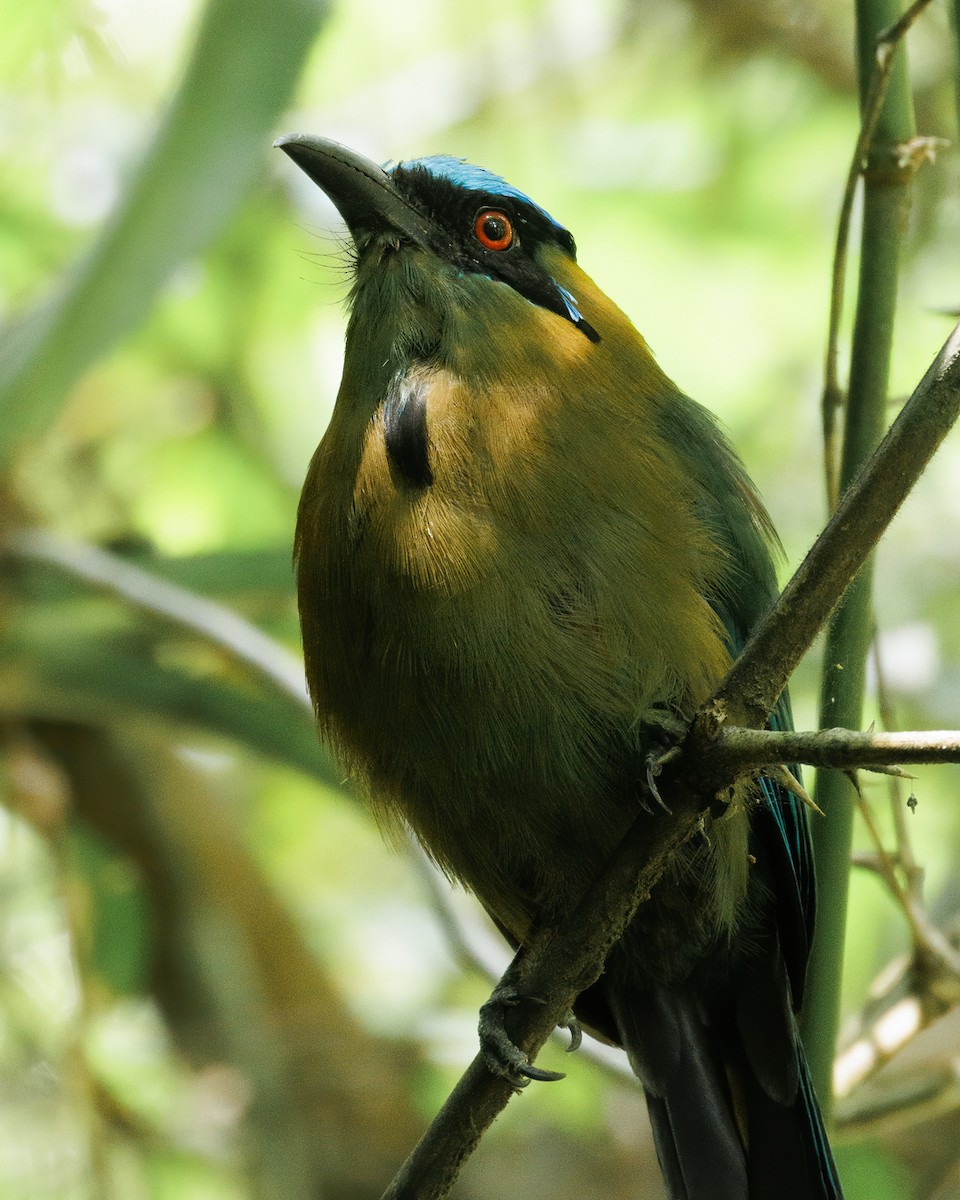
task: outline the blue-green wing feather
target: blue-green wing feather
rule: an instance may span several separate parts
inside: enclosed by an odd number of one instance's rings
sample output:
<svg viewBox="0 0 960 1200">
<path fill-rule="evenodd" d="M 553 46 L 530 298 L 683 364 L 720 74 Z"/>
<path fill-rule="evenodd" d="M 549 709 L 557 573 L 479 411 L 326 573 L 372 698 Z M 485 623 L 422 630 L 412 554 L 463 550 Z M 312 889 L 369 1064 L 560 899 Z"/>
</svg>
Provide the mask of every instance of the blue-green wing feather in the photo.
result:
<svg viewBox="0 0 960 1200">
<path fill-rule="evenodd" d="M 761 796 L 761 805 L 753 821 L 754 832 L 764 851 L 776 901 L 777 924 L 781 947 L 790 982 L 794 1009 L 799 1010 L 802 1002 L 807 961 L 812 940 L 816 909 L 816 888 L 807 811 L 801 800 L 779 782 L 761 774 L 758 780 Z M 791 729 L 793 725 L 789 697 L 785 691 L 767 723 L 771 729 Z M 791 765 L 790 770 L 801 782 L 799 765 Z"/>
<path fill-rule="evenodd" d="M 698 509 L 716 541 L 727 553 L 727 570 L 719 585 L 707 590 L 708 599 L 727 630 L 732 655 L 740 654 L 752 629 L 774 601 L 778 590 L 773 558 L 780 548 L 774 529 L 740 461 L 709 412 L 678 394 L 674 403 L 666 407 L 660 419 L 664 438 L 688 460 L 688 473 L 695 486 Z M 815 915 L 815 880 L 806 809 L 800 800 L 777 781 L 762 775 L 758 780 L 761 803 L 751 821 L 769 887 L 776 899 L 776 921 L 795 1008 L 799 1008 Z M 784 691 L 768 721 L 772 729 L 793 728 L 789 697 Z"/>
</svg>

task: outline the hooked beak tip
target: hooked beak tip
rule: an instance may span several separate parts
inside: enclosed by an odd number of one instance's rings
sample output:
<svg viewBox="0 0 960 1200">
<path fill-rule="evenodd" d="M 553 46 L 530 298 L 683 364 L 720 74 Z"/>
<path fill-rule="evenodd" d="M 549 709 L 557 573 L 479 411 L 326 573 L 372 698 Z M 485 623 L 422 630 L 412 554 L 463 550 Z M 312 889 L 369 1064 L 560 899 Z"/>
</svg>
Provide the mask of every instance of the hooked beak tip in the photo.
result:
<svg viewBox="0 0 960 1200">
<path fill-rule="evenodd" d="M 297 133 L 283 134 L 274 140 L 271 147 L 286 150 L 288 146 L 302 142 L 308 139 L 307 135 Z"/>
<path fill-rule="evenodd" d="M 277 138 L 273 145 L 283 151 L 334 203 L 354 237 L 367 232 L 390 231 L 401 234 L 422 246 L 429 242 L 432 233 L 428 220 L 400 195 L 390 177 L 380 166 L 349 148 L 330 140 L 302 133 L 290 133 Z"/>
</svg>

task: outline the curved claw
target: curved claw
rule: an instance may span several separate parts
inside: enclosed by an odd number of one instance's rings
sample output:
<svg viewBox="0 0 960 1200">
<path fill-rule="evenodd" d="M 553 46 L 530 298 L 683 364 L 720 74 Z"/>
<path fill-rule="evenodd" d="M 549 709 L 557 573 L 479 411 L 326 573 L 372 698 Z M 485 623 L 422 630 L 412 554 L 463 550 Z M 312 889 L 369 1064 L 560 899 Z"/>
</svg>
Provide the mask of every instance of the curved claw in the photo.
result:
<svg viewBox="0 0 960 1200">
<path fill-rule="evenodd" d="M 560 1023 L 560 1027 L 567 1029 L 570 1034 L 570 1042 L 565 1051 L 567 1053 L 572 1053 L 579 1049 L 582 1043 L 583 1032 L 580 1023 L 571 1010 Z"/>
<path fill-rule="evenodd" d="M 646 758 L 646 781 L 647 789 L 662 810 L 669 815 L 672 815 L 672 811 L 663 799 L 655 782 L 656 776 L 660 773 L 665 756 L 649 753 Z"/>
<path fill-rule="evenodd" d="M 518 1066 L 518 1071 L 528 1080 L 532 1080 L 544 1082 L 550 1082 L 559 1081 L 565 1078 L 565 1073 L 548 1070 L 541 1068 L 529 1063 L 525 1063 Z"/>
<path fill-rule="evenodd" d="M 564 1074 L 537 1067 L 530 1063 L 528 1056 L 513 1043 L 504 1027 L 504 1009 L 520 1004 L 521 997 L 513 986 L 500 984 L 480 1009 L 479 1032 L 481 1051 L 485 1063 L 491 1072 L 506 1079 L 517 1089 L 526 1087 L 531 1080 L 542 1082 L 552 1082 L 565 1078 Z"/>
<path fill-rule="evenodd" d="M 644 714 L 642 724 L 650 734 L 649 749 L 644 761 L 646 790 L 664 812 L 671 815 L 671 810 L 662 797 L 656 783 L 656 779 L 666 765 L 678 756 L 678 744 L 686 732 L 686 725 L 674 712 L 664 708 L 654 708 Z M 648 805 L 640 801 L 646 811 L 651 811 Z"/>
</svg>

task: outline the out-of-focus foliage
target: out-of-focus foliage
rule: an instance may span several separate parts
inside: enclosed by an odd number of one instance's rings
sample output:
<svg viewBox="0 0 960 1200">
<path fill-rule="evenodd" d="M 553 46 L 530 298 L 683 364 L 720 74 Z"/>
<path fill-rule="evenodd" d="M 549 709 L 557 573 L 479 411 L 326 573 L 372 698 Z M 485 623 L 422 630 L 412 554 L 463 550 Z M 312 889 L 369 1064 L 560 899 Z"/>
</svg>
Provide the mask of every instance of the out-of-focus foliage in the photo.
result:
<svg viewBox="0 0 960 1200">
<path fill-rule="evenodd" d="M 793 563 L 823 522 L 818 398 L 836 209 L 856 132 L 851 12 L 830 0 L 807 4 L 526 0 L 497 11 L 430 0 L 352 0 L 327 10 L 318 0 L 167 2 L 152 0 L 0 0 L 0 459 L 0 535 L 9 540 L 0 570 L 0 1200 L 109 1197 L 191 1200 L 376 1196 L 474 1046 L 475 1009 L 490 985 L 454 964 L 419 876 L 381 841 L 316 742 L 298 678 L 290 548 L 298 485 L 337 392 L 347 274 L 335 213 L 269 141 L 292 128 L 334 136 L 381 160 L 445 151 L 484 163 L 524 188 L 576 233 L 581 263 L 639 324 L 670 375 L 722 415 L 768 502 Z M 887 679 L 902 728 L 960 724 L 960 458 L 954 438 L 910 499 L 879 554 L 877 600 Z M 514 1103 L 460 1184 L 461 1196 L 658 1196 L 637 1090 L 573 1059 L 568 1081 Z M 960 306 L 958 156 L 951 149 L 921 172 L 897 335 L 894 390 L 913 387 Z M 960 1123 L 953 1108 L 917 1130 L 868 1128 L 840 1150 L 852 1197 L 948 1196 Z M 959 910 L 960 826 L 955 770 L 919 771 L 913 829 L 934 915 L 945 922 Z M 854 1013 L 879 970 L 908 944 L 904 925 L 875 877 L 854 875 L 844 1007 Z M 955 137 L 952 47 L 944 12 L 935 5 L 909 41 L 921 133 Z M 815 661 L 794 682 L 798 726 L 814 723 Z M 957 1033 L 943 1028 L 932 1046 L 937 1063 L 956 1053 Z"/>
</svg>

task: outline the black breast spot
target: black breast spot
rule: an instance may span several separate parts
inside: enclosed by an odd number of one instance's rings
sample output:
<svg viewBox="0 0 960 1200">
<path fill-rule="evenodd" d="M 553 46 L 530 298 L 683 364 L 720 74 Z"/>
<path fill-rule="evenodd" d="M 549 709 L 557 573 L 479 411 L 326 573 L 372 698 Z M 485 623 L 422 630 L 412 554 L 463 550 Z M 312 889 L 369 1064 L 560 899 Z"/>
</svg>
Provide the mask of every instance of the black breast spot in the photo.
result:
<svg viewBox="0 0 960 1200">
<path fill-rule="evenodd" d="M 383 404 L 383 415 L 386 449 L 392 465 L 407 484 L 420 488 L 430 486 L 434 480 L 430 463 L 427 430 L 427 384 L 402 377 L 395 380 Z"/>
</svg>

